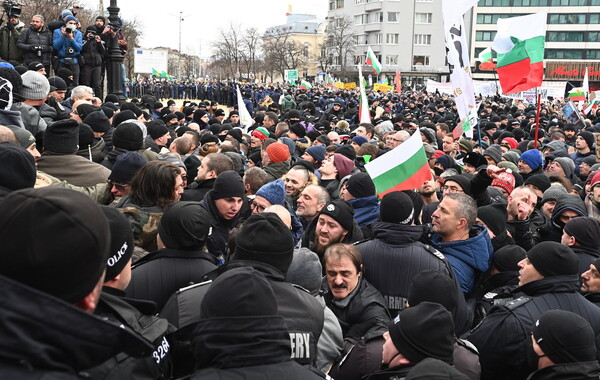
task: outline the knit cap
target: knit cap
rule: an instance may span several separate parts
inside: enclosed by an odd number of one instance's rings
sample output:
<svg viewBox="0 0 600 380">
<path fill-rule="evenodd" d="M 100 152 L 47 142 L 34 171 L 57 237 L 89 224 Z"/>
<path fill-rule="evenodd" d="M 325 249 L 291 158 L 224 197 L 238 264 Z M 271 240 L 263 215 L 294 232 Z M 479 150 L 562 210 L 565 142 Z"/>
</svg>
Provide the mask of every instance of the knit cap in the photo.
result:
<svg viewBox="0 0 600 380">
<path fill-rule="evenodd" d="M 532 170 L 535 170 L 539 168 L 542 164 L 542 157 L 541 153 L 537 150 L 536 149 L 532 149 L 526 151 L 521 155 L 519 159 L 524 161 Z"/>
<path fill-rule="evenodd" d="M 290 157 L 290 152 L 288 148 L 285 144 L 278 142 L 270 144 L 266 149 L 266 152 L 268 155 L 271 162 L 276 163 L 282 162 L 288 160 Z"/>
<path fill-rule="evenodd" d="M 268 201 L 273 205 L 284 205 L 286 193 L 285 192 L 285 186 L 283 180 L 278 179 L 264 185 L 257 191 L 256 195 L 264 198 Z"/>
<path fill-rule="evenodd" d="M 22 81 L 22 87 L 20 95 L 25 99 L 38 100 L 45 99 L 50 91 L 50 85 L 47 78 L 42 74 L 38 72 L 34 71 L 28 71 L 21 75 Z"/>
</svg>

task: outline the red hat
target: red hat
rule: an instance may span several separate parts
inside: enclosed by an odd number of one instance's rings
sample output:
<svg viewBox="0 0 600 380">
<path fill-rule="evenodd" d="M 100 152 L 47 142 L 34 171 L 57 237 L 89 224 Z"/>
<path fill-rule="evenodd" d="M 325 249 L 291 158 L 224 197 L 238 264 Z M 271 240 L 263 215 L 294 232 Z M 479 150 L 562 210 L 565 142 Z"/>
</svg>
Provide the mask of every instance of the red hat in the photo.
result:
<svg viewBox="0 0 600 380">
<path fill-rule="evenodd" d="M 433 158 L 437 158 L 436 159 L 443 155 L 445 155 L 445 152 L 444 152 L 440 150 L 436 150 L 434 153 Z"/>
<path fill-rule="evenodd" d="M 290 157 L 290 152 L 288 146 L 279 142 L 271 144 L 266 148 L 266 152 L 268 155 L 271 162 L 276 163 L 282 162 L 288 160 Z"/>
<path fill-rule="evenodd" d="M 251 135 L 258 138 L 262 141 L 268 138 L 270 134 L 269 133 L 267 129 L 263 127 L 259 127 L 252 131 Z"/>
<path fill-rule="evenodd" d="M 600 171 L 597 171 L 594 175 L 590 183 L 590 189 L 591 189 L 595 186 L 599 184 L 600 184 Z"/>
<path fill-rule="evenodd" d="M 494 179 L 492 182 L 491 186 L 503 189 L 509 194 L 514 190 L 515 183 L 515 179 L 513 175 L 507 172 L 503 172 L 499 174 L 498 178 Z"/>
<path fill-rule="evenodd" d="M 502 139 L 502 142 L 506 142 L 510 147 L 510 149 L 516 149 L 518 148 L 518 144 L 517 140 L 511 137 L 506 137 Z"/>
</svg>

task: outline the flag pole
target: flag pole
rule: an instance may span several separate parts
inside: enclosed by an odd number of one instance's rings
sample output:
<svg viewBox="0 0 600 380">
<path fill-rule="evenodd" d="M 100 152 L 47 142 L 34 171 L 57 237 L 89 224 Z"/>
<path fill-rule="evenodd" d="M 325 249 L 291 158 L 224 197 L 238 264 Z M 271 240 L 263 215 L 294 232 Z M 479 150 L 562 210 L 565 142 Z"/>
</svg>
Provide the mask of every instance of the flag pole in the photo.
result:
<svg viewBox="0 0 600 380">
<path fill-rule="evenodd" d="M 538 142 L 539 128 L 539 124 L 541 109 L 541 95 L 539 92 L 539 87 L 536 87 L 536 96 L 537 100 L 536 111 L 536 122 L 534 138 L 534 149 L 537 149 Z"/>
</svg>

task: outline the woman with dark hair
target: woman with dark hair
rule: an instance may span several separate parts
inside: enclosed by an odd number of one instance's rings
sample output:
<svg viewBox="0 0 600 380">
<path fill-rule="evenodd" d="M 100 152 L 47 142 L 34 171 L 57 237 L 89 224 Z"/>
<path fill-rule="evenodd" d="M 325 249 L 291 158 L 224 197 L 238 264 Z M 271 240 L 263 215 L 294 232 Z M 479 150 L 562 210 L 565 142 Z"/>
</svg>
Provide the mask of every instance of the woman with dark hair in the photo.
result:
<svg viewBox="0 0 600 380">
<path fill-rule="evenodd" d="M 179 168 L 174 164 L 163 161 L 150 161 L 140 168 L 132 180 L 130 194 L 122 198 L 116 207 L 127 217 L 132 227 L 136 246 L 140 247 L 147 251 L 157 251 L 157 244 L 156 240 L 157 228 L 160 219 L 170 204 L 179 201 L 184 188 L 184 183 Z"/>
</svg>

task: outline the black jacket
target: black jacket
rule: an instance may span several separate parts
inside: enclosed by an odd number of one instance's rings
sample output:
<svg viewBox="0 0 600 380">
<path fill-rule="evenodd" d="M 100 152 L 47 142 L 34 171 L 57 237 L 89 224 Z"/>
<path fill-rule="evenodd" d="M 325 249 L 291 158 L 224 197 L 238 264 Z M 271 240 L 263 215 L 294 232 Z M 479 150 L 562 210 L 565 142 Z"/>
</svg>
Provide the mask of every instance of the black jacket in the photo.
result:
<svg viewBox="0 0 600 380">
<path fill-rule="evenodd" d="M 266 316 L 264 317 L 232 317 L 203 319 L 198 322 L 198 326 L 191 338 L 197 365 L 201 369 L 194 373 L 192 379 L 213 379 L 218 380 L 233 379 L 289 379 L 293 380 L 314 379 L 325 378 L 291 360 L 289 336 L 284 318 L 280 316 Z"/>
<path fill-rule="evenodd" d="M 90 40 L 86 39 L 85 34 L 84 35 L 84 40 L 81 52 L 82 65 L 93 67 L 102 65 L 104 58 L 106 54 L 106 50 L 103 42 L 98 42 L 94 39 Z"/>
<path fill-rule="evenodd" d="M 550 277 L 528 283 L 516 289 L 513 294 L 522 293 L 526 294 L 502 306 L 497 306 L 491 309 L 487 317 L 466 338 L 479 349 L 482 372 L 482 379 L 524 379 L 537 368 L 530 368 L 527 361 L 527 345 L 533 325 L 545 311 L 556 309 L 570 311 L 581 316 L 589 322 L 593 329 L 596 336 L 597 348 L 600 344 L 600 309 L 578 293 L 579 285 L 578 275 Z"/>
<path fill-rule="evenodd" d="M 579 259 L 579 275 L 583 274 L 584 272 L 589 270 L 592 262 L 596 259 L 600 257 L 600 252 L 591 248 L 585 247 L 579 245 L 575 245 L 570 247 L 577 255 Z"/>
<path fill-rule="evenodd" d="M 224 260 L 227 256 L 226 249 L 230 230 L 236 226 L 241 220 L 240 215 L 244 213 L 242 208 L 232 220 L 226 220 L 221 217 L 214 203 L 212 190 L 209 190 L 200 204 L 210 213 L 210 220 L 211 228 L 206 243 L 206 247 L 209 253 L 220 260 Z M 245 204 L 248 202 L 242 202 Z"/>
<path fill-rule="evenodd" d="M 341 327 L 344 339 L 349 338 L 354 342 L 364 337 L 366 341 L 373 337 L 383 335 L 388 329 L 390 317 L 381 293 L 364 279 L 362 274 L 357 286 L 348 296 L 340 300 L 335 299 L 330 291 L 326 278 L 323 279 L 324 298 L 327 306 L 337 317 Z"/>
<path fill-rule="evenodd" d="M 142 300 L 149 300 L 155 302 L 159 311 L 164 305 L 173 293 L 183 287 L 202 282 L 205 275 L 216 268 L 216 260 L 210 253 L 199 251 L 187 251 L 164 248 L 146 255 L 136 262 L 132 269 L 132 278 L 126 292 L 129 297 Z"/>
<path fill-rule="evenodd" d="M 289 332 L 288 342 L 292 347 L 292 359 L 301 364 L 315 364 L 317 357 L 317 344 L 324 326 L 324 309 L 317 299 L 304 289 L 298 286 L 285 282 L 284 275 L 277 269 L 269 265 L 254 261 L 234 260 L 222 266 L 205 276 L 207 282 L 188 287 L 173 294 L 159 315 L 165 318 L 179 329 L 176 334 L 177 344 L 183 348 L 200 319 L 201 302 L 213 279 L 227 270 L 242 266 L 250 266 L 259 271 L 266 277 L 272 287 L 278 303 L 278 311 L 285 319 Z M 193 359 L 185 364 L 194 366 Z M 182 369 L 180 373 L 186 370 Z"/>
<path fill-rule="evenodd" d="M 302 237 L 301 242 L 301 246 L 308 248 L 313 251 L 315 237 L 316 235 L 316 228 L 318 221 L 318 216 L 311 221 L 304 231 Z M 362 231 L 356 222 L 354 220 L 352 228 L 345 236 L 341 243 L 350 244 L 357 242 L 363 239 L 363 235 Z M 320 260 L 322 261 L 323 257 L 319 255 Z"/>
<path fill-rule="evenodd" d="M 34 61 L 41 62 L 44 66 L 49 66 L 51 62 L 51 58 L 53 50 L 52 44 L 53 46 L 52 32 L 44 25 L 38 32 L 32 27 L 22 31 L 17 41 L 17 47 L 22 50 L 25 66 Z"/>
<path fill-rule="evenodd" d="M 378 222 L 371 225 L 376 239 L 356 244 L 363 260 L 365 279 L 382 293 L 391 316 L 394 317 L 406 307 L 406 301 L 414 276 L 424 270 L 436 270 L 451 277 L 455 277 L 449 263 L 440 252 L 429 245 L 425 245 L 419 241 L 424 232 L 424 226 L 411 226 L 389 223 Z M 456 334 L 462 334 L 470 329 L 473 316 L 466 305 L 462 292 L 457 283 L 457 309 L 454 314 Z"/>
<path fill-rule="evenodd" d="M 597 379 L 600 377 L 600 366 L 596 360 L 592 362 L 583 362 L 573 363 L 554 365 L 538 370 L 530 375 L 526 380 L 550 380 L 559 379 L 563 380 L 565 379 L 574 380 Z"/>
<path fill-rule="evenodd" d="M 213 188 L 216 178 L 207 179 L 199 182 L 193 181 L 188 187 L 188 189 L 185 189 L 181 197 L 181 201 L 202 201 L 207 193 Z"/>
<path fill-rule="evenodd" d="M 100 300 L 94 313 L 117 324 L 121 324 L 134 331 L 153 344 L 154 348 L 153 352 L 145 357 L 135 358 L 122 353 L 114 357 L 97 367 L 88 371 L 94 379 L 162 379 L 171 377 L 171 359 L 170 344 L 166 337 L 167 334 L 176 331 L 166 320 L 154 316 L 154 312 L 142 311 L 151 308 L 144 304 L 138 304 L 135 300 L 127 299 L 124 292 L 110 287 L 104 287 Z"/>
<path fill-rule="evenodd" d="M 40 378 L 79 378 L 76 374 L 98 365 L 121 352 L 138 357 L 148 355 L 152 352 L 153 346 L 129 330 L 85 312 L 61 300 L 0 275 L 0 352 L 0 377 L 7 379 Z"/>
</svg>

